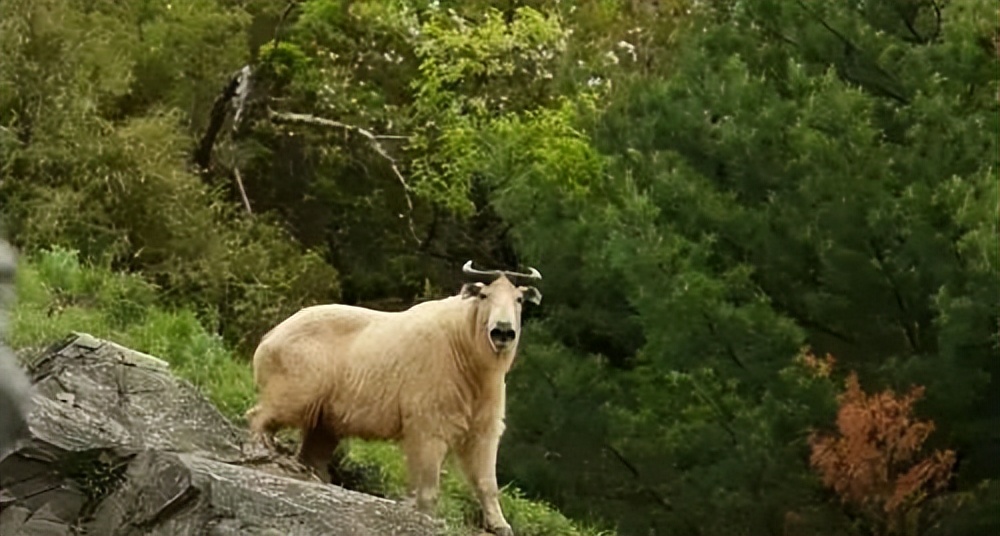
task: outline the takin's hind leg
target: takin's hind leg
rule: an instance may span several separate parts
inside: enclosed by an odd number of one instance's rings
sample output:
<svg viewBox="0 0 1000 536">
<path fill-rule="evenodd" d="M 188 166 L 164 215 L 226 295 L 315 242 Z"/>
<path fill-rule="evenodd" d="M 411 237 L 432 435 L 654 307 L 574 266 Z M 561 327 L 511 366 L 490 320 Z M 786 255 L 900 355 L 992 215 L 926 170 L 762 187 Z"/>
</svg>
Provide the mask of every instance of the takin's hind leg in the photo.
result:
<svg viewBox="0 0 1000 536">
<path fill-rule="evenodd" d="M 245 416 L 248 422 L 252 438 L 261 443 L 271 452 L 277 452 L 274 440 L 274 436 L 277 431 L 279 424 L 276 420 L 271 412 L 261 405 L 257 404 L 246 412 Z"/>
<path fill-rule="evenodd" d="M 339 438 L 333 433 L 321 426 L 315 426 L 310 428 L 302 430 L 302 439 L 297 456 L 300 462 L 313 470 L 318 478 L 324 483 L 331 483 L 331 475 L 328 467 L 339 442 Z"/>
</svg>

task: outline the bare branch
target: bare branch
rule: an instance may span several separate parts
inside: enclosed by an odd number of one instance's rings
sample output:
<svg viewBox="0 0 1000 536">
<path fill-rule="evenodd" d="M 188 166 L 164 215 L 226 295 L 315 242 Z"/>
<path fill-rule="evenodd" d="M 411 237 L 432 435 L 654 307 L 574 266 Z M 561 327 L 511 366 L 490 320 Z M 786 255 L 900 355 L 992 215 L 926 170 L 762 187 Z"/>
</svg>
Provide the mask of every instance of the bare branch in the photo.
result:
<svg viewBox="0 0 1000 536">
<path fill-rule="evenodd" d="M 802 0 L 796 0 L 797 5 L 844 45 L 845 55 L 848 61 L 853 56 L 860 58 L 863 54 L 863 50 L 852 41 L 843 33 L 839 31 L 826 21 L 820 13 L 813 9 Z M 851 74 L 846 65 L 841 70 L 841 75 L 849 81 L 869 90 L 873 90 L 902 104 L 909 104 L 909 99 L 899 92 L 882 84 L 871 82 L 866 82 Z M 881 67 L 875 60 L 870 62 L 872 69 L 885 79 L 896 82 L 896 77 Z"/>
<path fill-rule="evenodd" d="M 251 86 L 253 79 L 253 70 L 248 63 L 235 74 L 236 86 L 231 97 L 231 103 L 235 111 L 232 123 L 232 131 L 236 132 L 239 126 L 244 110 L 246 103 L 251 91 Z"/>
<path fill-rule="evenodd" d="M 290 13 L 299 3 L 295 0 L 289 0 L 280 16 L 279 20 L 275 27 L 273 40 L 275 48 L 280 43 L 281 35 L 284 24 Z"/>
<path fill-rule="evenodd" d="M 390 155 L 378 140 L 385 139 L 383 135 L 378 135 L 364 128 L 334 120 L 315 116 L 310 114 L 303 114 L 287 112 L 277 112 L 268 108 L 268 116 L 272 121 L 304 124 L 308 125 L 339 129 L 358 134 L 368 139 L 372 148 L 389 163 L 396 178 L 402 187 L 403 192 L 408 209 L 408 225 L 412 236 L 418 245 L 422 246 L 422 241 L 417 234 L 412 217 L 413 205 L 410 194 L 411 190 L 394 157 Z"/>
<path fill-rule="evenodd" d="M 903 24 L 913 37 L 913 39 L 908 39 L 908 41 L 919 44 L 927 42 L 927 40 L 918 32 L 913 23 L 919 11 L 919 6 L 915 6 L 912 16 L 906 12 L 904 6 L 901 4 L 894 4 L 894 10 L 899 17 Z"/>
<path fill-rule="evenodd" d="M 235 178 L 245 207 L 248 213 L 252 215 L 251 205 L 245 190 L 240 172 L 238 166 L 233 168 Z"/>
<path fill-rule="evenodd" d="M 847 344 L 857 345 L 857 340 L 853 337 L 827 325 L 811 319 L 806 313 L 797 311 L 787 304 L 784 304 L 783 307 L 794 320 L 804 328 L 811 329 L 837 339 Z"/>
<path fill-rule="evenodd" d="M 640 482 L 640 486 L 645 493 L 657 504 L 668 511 L 674 511 L 674 508 L 669 499 L 658 493 L 655 489 L 644 483 L 641 474 L 635 464 L 628 460 L 620 450 L 608 442 L 604 442 L 604 446 L 625 468 L 632 475 L 634 479 Z"/>
<path fill-rule="evenodd" d="M 922 349 L 919 333 L 919 324 L 911 320 L 912 316 L 895 277 L 890 272 L 884 250 L 878 246 L 874 240 L 869 239 L 868 244 L 875 262 L 875 266 L 886 282 L 894 298 L 899 314 L 896 320 L 905 337 L 912 353 L 920 353 Z"/>
<path fill-rule="evenodd" d="M 620 450 L 608 442 L 604 442 L 603 447 L 613 455 L 618 462 L 630 473 L 637 482 L 642 491 L 646 493 L 651 500 L 666 511 L 678 514 L 681 520 L 688 526 L 689 534 L 703 534 L 698 526 L 692 522 L 689 516 L 685 512 L 676 510 L 670 500 L 655 489 L 644 482 L 642 477 L 636 465 L 626 458 Z"/>
<path fill-rule="evenodd" d="M 212 154 L 222 128 L 228 115 L 227 110 L 231 107 L 236 108 L 231 127 L 234 132 L 237 128 L 240 120 L 250 91 L 250 85 L 253 71 L 250 65 L 246 65 L 234 73 L 213 104 L 208 125 L 193 154 L 193 161 L 199 173 L 206 177 L 212 166 Z M 241 197 L 248 213 L 252 214 L 249 200 L 238 169 L 234 168 L 234 174 Z"/>
<path fill-rule="evenodd" d="M 935 13 L 935 30 L 932 36 L 928 37 L 928 43 L 937 40 L 940 35 L 942 28 L 942 17 L 941 8 L 935 0 L 929 0 L 929 3 L 932 7 Z"/>
<path fill-rule="evenodd" d="M 240 86 L 243 73 L 242 69 L 234 73 L 213 104 L 208 125 L 194 153 L 193 160 L 201 173 L 210 170 L 213 149 L 218 135 L 227 116 L 227 111 L 230 104 Z"/>
</svg>

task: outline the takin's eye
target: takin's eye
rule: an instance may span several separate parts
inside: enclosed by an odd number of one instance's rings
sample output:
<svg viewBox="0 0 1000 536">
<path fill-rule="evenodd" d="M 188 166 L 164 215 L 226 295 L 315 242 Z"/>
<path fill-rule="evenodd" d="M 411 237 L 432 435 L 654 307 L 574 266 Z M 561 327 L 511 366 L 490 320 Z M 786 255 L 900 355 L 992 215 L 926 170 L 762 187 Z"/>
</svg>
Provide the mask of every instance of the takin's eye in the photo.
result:
<svg viewBox="0 0 1000 536">
<path fill-rule="evenodd" d="M 516 299 L 516 302 L 519 304 L 523 304 L 524 299 L 523 298 L 522 296 L 518 296 Z"/>
<path fill-rule="evenodd" d="M 486 300 L 488 297 L 488 295 L 483 293 L 481 293 L 478 295 L 481 300 Z"/>
</svg>

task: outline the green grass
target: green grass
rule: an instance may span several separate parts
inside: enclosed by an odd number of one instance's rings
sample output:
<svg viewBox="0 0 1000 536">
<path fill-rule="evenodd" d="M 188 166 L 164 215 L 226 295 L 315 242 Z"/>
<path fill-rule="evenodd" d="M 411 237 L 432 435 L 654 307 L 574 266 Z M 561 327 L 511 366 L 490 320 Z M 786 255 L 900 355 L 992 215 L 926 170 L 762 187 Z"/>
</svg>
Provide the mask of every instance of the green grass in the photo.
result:
<svg viewBox="0 0 1000 536">
<path fill-rule="evenodd" d="M 501 503 L 505 516 L 518 536 L 592 536 L 613 534 L 572 521 L 544 502 L 526 498 L 517 488 L 509 486 L 502 490 Z M 367 477 L 366 488 L 369 492 L 396 498 L 401 497 L 405 490 L 405 461 L 399 449 L 389 443 L 352 441 L 348 445 L 344 463 L 349 467 L 367 472 L 376 467 L 375 475 Z M 438 515 L 445 519 L 452 535 L 467 535 L 470 527 L 478 526 L 480 514 L 478 505 L 470 488 L 459 471 L 456 463 L 449 459 L 446 463 L 441 485 L 441 496 L 438 507 Z"/>
<path fill-rule="evenodd" d="M 28 256 L 19 267 L 17 285 L 17 301 L 11 319 L 10 344 L 16 348 L 47 345 L 60 339 L 72 331 L 85 332 L 167 360 L 175 373 L 191 382 L 203 392 L 229 417 L 239 419 L 253 401 L 252 374 L 248 362 L 236 360 L 221 338 L 207 331 L 192 312 L 168 310 L 158 307 L 156 289 L 138 276 L 113 273 L 109 270 L 81 265 L 73 251 L 55 249 Z"/>
<path fill-rule="evenodd" d="M 20 349 L 42 347 L 61 339 L 71 332 L 85 332 L 161 358 L 169 362 L 174 373 L 188 380 L 205 394 L 234 422 L 243 423 L 243 414 L 255 400 L 251 368 L 247 359 L 235 355 L 221 338 L 204 328 L 193 311 L 169 310 L 159 305 L 158 290 L 139 276 L 112 272 L 106 268 L 82 265 L 74 251 L 54 248 L 26 256 L 18 268 L 17 303 L 11 317 L 10 345 Z M 346 442 L 344 466 L 364 476 L 360 489 L 399 500 L 405 494 L 406 471 L 403 458 L 398 448 L 388 443 L 355 441 Z M 503 490 L 501 502 L 507 518 L 518 536 L 592 536 L 607 534 L 571 521 L 547 504 L 526 498 L 517 488 L 508 487 Z M 439 515 L 446 520 L 450 533 L 468 535 L 478 523 L 479 508 L 469 488 L 450 460 L 443 475 Z"/>
</svg>

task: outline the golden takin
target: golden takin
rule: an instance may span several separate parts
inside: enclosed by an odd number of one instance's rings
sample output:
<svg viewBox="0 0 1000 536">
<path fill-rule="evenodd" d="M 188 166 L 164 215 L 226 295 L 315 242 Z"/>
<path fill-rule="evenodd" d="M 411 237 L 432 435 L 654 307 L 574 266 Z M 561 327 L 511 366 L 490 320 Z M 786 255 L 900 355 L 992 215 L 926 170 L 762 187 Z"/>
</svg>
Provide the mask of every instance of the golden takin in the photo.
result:
<svg viewBox="0 0 1000 536">
<path fill-rule="evenodd" d="M 497 451 L 505 423 L 505 378 L 515 358 L 521 333 L 522 302 L 541 303 L 539 289 L 524 284 L 542 277 L 533 267 L 528 273 L 473 269 L 471 260 L 463 266 L 463 273 L 475 282 L 465 283 L 457 295 L 418 304 L 402 312 L 386 312 L 339 304 L 313 306 L 302 309 L 276 326 L 262 338 L 252 360 L 259 402 L 246 414 L 253 434 L 270 449 L 274 449 L 273 436 L 281 428 L 299 428 L 301 436 L 298 458 L 326 482 L 331 479 L 327 468 L 335 448 L 343 439 L 390 440 L 400 445 L 407 460 L 409 487 L 419 510 L 432 515 L 437 502 L 441 466 L 448 452 L 454 452 L 482 507 L 486 529 L 498 535 L 513 535 L 501 510 L 496 473 Z"/>
</svg>

